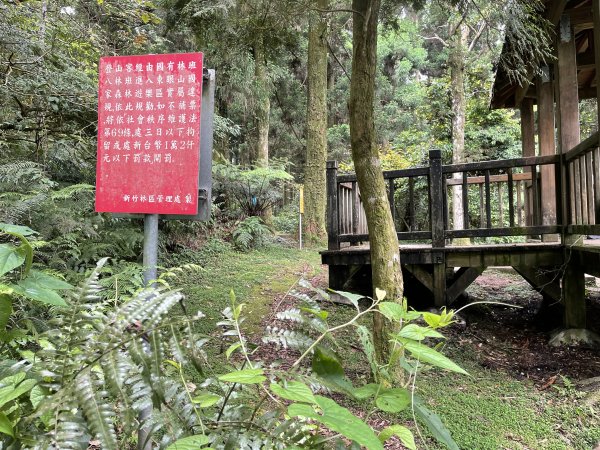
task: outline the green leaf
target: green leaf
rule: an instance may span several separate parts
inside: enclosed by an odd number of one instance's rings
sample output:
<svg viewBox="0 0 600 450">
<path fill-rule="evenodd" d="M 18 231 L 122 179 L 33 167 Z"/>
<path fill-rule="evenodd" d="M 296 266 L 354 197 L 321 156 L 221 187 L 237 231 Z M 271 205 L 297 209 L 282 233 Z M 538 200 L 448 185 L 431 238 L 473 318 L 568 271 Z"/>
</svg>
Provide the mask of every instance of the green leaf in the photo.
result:
<svg viewBox="0 0 600 450">
<path fill-rule="evenodd" d="M 57 290 L 69 290 L 75 287 L 59 278 L 56 277 L 37 270 L 31 270 L 28 275 L 27 280 L 33 282 L 42 289 Z"/>
<path fill-rule="evenodd" d="M 401 388 L 394 388 L 390 389 L 382 389 L 376 399 L 376 405 L 383 411 L 391 413 L 397 413 L 407 408 L 411 402 L 411 395 L 408 390 Z"/>
<path fill-rule="evenodd" d="M 354 306 L 358 308 L 358 302 L 366 296 L 362 295 L 354 294 L 353 293 L 342 291 L 335 291 L 343 297 L 350 301 Z"/>
<path fill-rule="evenodd" d="M 23 381 L 19 384 L 15 383 L 12 383 L 8 385 L 4 385 L 5 379 L 0 382 L 0 402 L 0 409 L 9 402 L 16 399 L 25 393 L 31 390 L 37 383 L 37 381 L 33 379 L 28 379 Z"/>
<path fill-rule="evenodd" d="M 11 234 L 18 234 L 24 236 L 28 236 L 33 235 L 38 233 L 28 227 L 24 226 L 16 225 L 12 224 L 0 223 L 0 231 Z"/>
<path fill-rule="evenodd" d="M 433 436 L 437 441 L 446 445 L 451 450 L 459 450 L 458 446 L 452 438 L 450 432 L 441 421 L 440 417 L 435 414 L 425 407 L 422 401 L 419 397 L 415 396 L 413 405 L 414 407 L 415 414 L 428 429 Z"/>
<path fill-rule="evenodd" d="M 219 376 L 218 379 L 222 381 L 229 382 L 244 384 L 258 384 L 263 382 L 267 379 L 264 375 L 263 369 L 246 369 L 233 372 Z"/>
<path fill-rule="evenodd" d="M 242 346 L 243 345 L 239 342 L 233 344 L 226 350 L 225 354 L 227 359 L 229 359 L 232 353 L 236 350 Z"/>
<path fill-rule="evenodd" d="M 316 411 L 314 406 L 303 404 L 294 403 L 288 407 L 288 415 L 292 417 L 303 417 L 308 419 L 312 419 L 326 426 L 333 431 L 341 434 L 347 438 L 354 441 L 370 450 L 383 450 L 383 446 L 371 428 L 360 419 L 355 416 L 348 410 L 340 406 L 334 401 L 328 398 L 320 396 L 316 396 L 315 398 L 321 411 Z"/>
<path fill-rule="evenodd" d="M 430 328 L 420 326 L 416 324 L 409 324 L 404 326 L 396 336 L 397 337 L 402 338 L 413 339 L 411 340 L 421 341 L 428 337 L 437 338 L 445 338 L 442 334 Z"/>
<path fill-rule="evenodd" d="M 403 338 L 395 339 L 404 346 L 404 348 L 410 352 L 412 356 L 421 361 L 447 370 L 468 375 L 468 373 L 463 369 L 444 355 L 433 349 L 427 346 L 415 341 Z"/>
<path fill-rule="evenodd" d="M 22 265 L 25 261 L 25 255 L 18 250 L 20 249 L 12 244 L 8 244 L 0 244 L 0 276 L 1 276 L 9 272 Z"/>
<path fill-rule="evenodd" d="M 440 314 L 436 314 L 429 312 L 424 312 L 423 317 L 425 321 L 430 327 L 435 328 L 439 328 L 447 326 L 452 323 L 454 314 L 452 311 L 448 312 L 444 308 Z"/>
<path fill-rule="evenodd" d="M 194 404 L 198 404 L 202 408 L 207 408 L 216 404 L 222 397 L 218 395 L 210 393 L 206 393 L 195 397 L 191 400 Z"/>
<path fill-rule="evenodd" d="M 14 433 L 12 424 L 11 422 L 6 415 L 2 412 L 0 412 L 0 433 L 1 433 L 14 437 Z"/>
<path fill-rule="evenodd" d="M 379 310 L 388 320 L 395 321 L 399 321 L 403 319 L 404 315 L 404 309 L 402 305 L 397 303 L 389 302 L 383 302 L 379 304 Z"/>
<path fill-rule="evenodd" d="M 36 283 L 35 279 L 28 278 L 19 281 L 17 285 L 12 286 L 15 292 L 30 299 L 46 304 L 57 306 L 67 306 L 67 303 L 53 290 L 44 288 Z"/>
<path fill-rule="evenodd" d="M 289 400 L 301 402 L 317 404 L 316 400 L 310 388 L 303 383 L 295 381 L 291 381 L 282 386 L 273 382 L 270 386 L 271 391 L 280 397 Z"/>
<path fill-rule="evenodd" d="M 354 389 L 352 385 L 346 378 L 342 365 L 336 355 L 330 350 L 321 346 L 316 346 L 312 362 L 312 370 L 331 387 L 342 391 L 343 392 L 350 392 Z"/>
<path fill-rule="evenodd" d="M 204 435 L 197 435 L 195 436 L 191 436 L 180 439 L 175 442 L 167 447 L 166 450 L 197 450 L 201 446 L 208 444 L 210 441 L 208 437 Z"/>
<path fill-rule="evenodd" d="M 48 394 L 48 393 L 45 389 L 38 385 L 35 385 L 30 392 L 30 401 L 34 409 L 36 409 L 39 404 Z"/>
<path fill-rule="evenodd" d="M 404 446 L 410 450 L 416 450 L 416 446 L 412 432 L 407 428 L 403 426 L 399 425 L 392 425 L 382 430 L 379 435 L 379 439 L 382 443 L 389 439 L 389 438 L 393 436 L 397 436 L 400 440 Z"/>
<path fill-rule="evenodd" d="M 4 330 L 6 327 L 13 310 L 12 307 L 12 300 L 10 296 L 5 294 L 0 294 L 0 330 Z"/>
<path fill-rule="evenodd" d="M 362 400 L 369 398 L 377 394 L 382 388 L 380 384 L 371 383 L 358 388 L 352 389 L 352 393 L 355 398 Z"/>
</svg>

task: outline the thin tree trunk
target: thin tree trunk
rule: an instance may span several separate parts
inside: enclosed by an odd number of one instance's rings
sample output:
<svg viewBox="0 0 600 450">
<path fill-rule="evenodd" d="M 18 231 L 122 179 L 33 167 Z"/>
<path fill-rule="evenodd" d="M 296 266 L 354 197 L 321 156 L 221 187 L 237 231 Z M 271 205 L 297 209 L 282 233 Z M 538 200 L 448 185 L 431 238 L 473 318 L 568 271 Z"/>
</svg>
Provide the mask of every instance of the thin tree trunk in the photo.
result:
<svg viewBox="0 0 600 450">
<path fill-rule="evenodd" d="M 374 115 L 374 90 L 377 61 L 377 27 L 381 0 L 353 0 L 353 47 L 352 70 L 349 105 L 352 154 L 358 181 L 363 200 L 369 231 L 373 287 L 386 291 L 388 301 L 402 301 L 403 285 L 398 240 L 388 200 L 375 136 Z M 380 314 L 374 314 L 373 335 L 376 352 L 380 361 L 386 361 L 390 351 L 388 337 L 391 327 Z"/>
<path fill-rule="evenodd" d="M 453 145 L 452 162 L 455 164 L 465 162 L 465 131 L 466 111 L 465 88 L 465 56 L 467 48 L 467 42 L 469 34 L 469 28 L 464 23 L 459 26 L 457 35 L 451 45 L 449 60 L 451 83 L 452 121 L 452 141 Z M 462 185 L 455 185 L 452 190 L 453 224 L 453 229 L 464 229 L 465 221 L 463 210 Z M 462 179 L 462 174 L 458 173 L 454 176 Z"/>
<path fill-rule="evenodd" d="M 319 241 L 325 237 L 326 184 L 327 134 L 327 59 L 328 55 L 327 40 L 327 23 L 325 18 L 316 11 L 311 11 L 309 22 L 308 61 L 307 136 L 307 149 L 305 169 L 305 216 L 306 238 L 311 241 Z M 316 0 L 318 8 L 322 10 L 328 9 L 328 0 Z"/>
<path fill-rule="evenodd" d="M 269 155 L 269 126 L 270 104 L 270 93 L 264 49 L 263 35 L 259 35 L 255 41 L 254 51 L 255 76 L 257 95 L 257 105 L 255 113 L 256 119 L 256 147 L 254 163 L 260 167 L 268 167 Z"/>
</svg>

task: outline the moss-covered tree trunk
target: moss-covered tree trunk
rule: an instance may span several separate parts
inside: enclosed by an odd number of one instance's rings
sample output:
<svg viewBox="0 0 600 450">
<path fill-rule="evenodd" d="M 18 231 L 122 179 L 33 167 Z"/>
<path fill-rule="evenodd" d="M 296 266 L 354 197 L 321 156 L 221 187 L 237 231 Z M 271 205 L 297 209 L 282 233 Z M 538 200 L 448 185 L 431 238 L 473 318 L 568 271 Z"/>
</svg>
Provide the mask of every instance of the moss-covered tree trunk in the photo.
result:
<svg viewBox="0 0 600 450">
<path fill-rule="evenodd" d="M 307 126 L 305 177 L 305 228 L 307 241 L 321 241 L 325 236 L 326 184 L 327 134 L 327 58 L 328 54 L 327 45 L 327 21 L 318 11 L 311 11 L 309 20 L 308 61 L 307 67 L 308 73 Z M 317 7 L 322 10 L 328 9 L 328 0 L 316 0 Z"/>
<path fill-rule="evenodd" d="M 387 291 L 388 301 L 402 301 L 403 285 L 398 240 L 388 200 L 375 136 L 374 115 L 374 90 L 377 60 L 377 27 L 381 0 L 353 0 L 353 53 L 351 83 L 349 105 L 352 155 L 366 215 L 369 232 L 373 285 L 374 289 L 378 288 Z M 387 333 L 390 326 L 380 314 L 374 314 L 374 341 L 379 361 L 385 361 L 389 353 L 389 349 Z"/>
<path fill-rule="evenodd" d="M 455 164 L 465 162 L 465 133 L 466 111 L 465 86 L 465 59 L 467 50 L 469 31 L 468 27 L 464 22 L 459 27 L 456 34 L 452 39 L 449 57 L 449 63 L 451 83 L 452 121 L 452 139 L 453 147 L 452 162 Z M 453 218 L 453 229 L 464 229 L 465 219 L 463 212 L 463 206 L 462 185 L 455 185 L 452 192 Z M 454 240 L 459 243 L 468 243 L 468 239 L 464 240 Z M 462 179 L 462 174 L 458 173 L 454 176 Z"/>
<path fill-rule="evenodd" d="M 263 36 L 258 34 L 255 42 L 254 51 L 254 58 L 255 78 L 257 102 L 255 112 L 256 134 L 256 148 L 253 163 L 260 167 L 267 167 L 269 159 L 269 127 L 270 105 L 270 93 L 265 54 Z"/>
</svg>

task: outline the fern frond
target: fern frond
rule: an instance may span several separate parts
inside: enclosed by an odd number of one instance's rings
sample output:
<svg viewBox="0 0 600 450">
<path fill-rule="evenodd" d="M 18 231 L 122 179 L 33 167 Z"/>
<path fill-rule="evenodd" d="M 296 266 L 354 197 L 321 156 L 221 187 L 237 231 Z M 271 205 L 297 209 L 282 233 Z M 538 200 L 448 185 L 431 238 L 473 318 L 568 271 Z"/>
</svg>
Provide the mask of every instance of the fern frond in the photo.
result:
<svg viewBox="0 0 600 450">
<path fill-rule="evenodd" d="M 300 332 L 292 330 L 282 329 L 275 327 L 267 327 L 266 334 L 262 339 L 264 343 L 272 343 L 283 347 L 284 348 L 291 348 L 301 350 L 308 348 L 315 341 L 312 338 Z"/>
<path fill-rule="evenodd" d="M 114 428 L 113 419 L 114 413 L 107 401 L 108 394 L 105 390 L 101 389 L 101 380 L 95 382 L 89 372 L 84 372 L 78 378 L 77 397 L 84 413 L 88 427 L 94 435 L 101 443 L 103 448 L 110 449 L 117 449 L 118 445 L 116 433 Z"/>
</svg>

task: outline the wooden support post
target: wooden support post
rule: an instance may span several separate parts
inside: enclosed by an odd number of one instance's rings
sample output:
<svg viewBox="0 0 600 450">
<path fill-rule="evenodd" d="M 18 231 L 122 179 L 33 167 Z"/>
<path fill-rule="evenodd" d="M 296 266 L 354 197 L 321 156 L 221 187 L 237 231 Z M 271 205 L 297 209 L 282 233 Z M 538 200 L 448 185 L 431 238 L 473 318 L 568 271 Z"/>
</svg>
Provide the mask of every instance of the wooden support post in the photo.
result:
<svg viewBox="0 0 600 450">
<path fill-rule="evenodd" d="M 444 209 L 443 184 L 443 178 L 441 158 L 441 150 L 432 150 L 429 152 L 430 162 L 429 180 L 430 194 L 430 215 L 431 221 L 432 243 L 432 248 L 442 248 L 445 246 L 444 225 L 444 220 L 443 213 Z"/>
<path fill-rule="evenodd" d="M 468 189 L 468 173 L 463 171 L 462 180 L 462 192 L 463 214 L 463 229 L 469 229 L 469 212 Z"/>
<path fill-rule="evenodd" d="M 580 142 L 579 105 L 577 72 L 576 51 L 574 33 L 568 15 L 562 15 L 560 21 L 560 28 L 556 46 L 557 50 L 556 74 L 558 79 L 558 126 L 560 153 L 565 154 Z M 571 189 L 579 184 L 579 179 L 576 175 L 579 164 L 575 163 L 572 174 L 576 176 L 571 179 L 570 186 L 564 187 Z M 575 210 L 575 215 L 578 216 L 576 208 L 581 208 L 581 198 L 574 198 L 575 204 L 570 207 Z M 564 235 L 564 243 L 569 244 L 577 240 L 579 236 L 570 236 Z"/>
<path fill-rule="evenodd" d="M 513 268 L 538 292 L 555 302 L 561 302 L 561 292 L 557 277 L 553 274 L 549 275 L 543 271 L 541 267 L 525 266 L 517 266 Z M 560 268 L 556 268 L 556 270 L 560 270 Z M 547 269 L 548 273 L 551 269 Z"/>
<path fill-rule="evenodd" d="M 521 125 L 522 155 L 525 157 L 536 156 L 535 129 L 535 118 L 533 109 L 534 101 L 530 98 L 524 98 L 520 104 Z M 525 182 L 525 197 L 524 201 L 525 215 L 525 224 L 531 226 L 531 211 L 532 211 L 528 186 Z M 527 172 L 529 168 L 524 168 L 525 172 Z"/>
<path fill-rule="evenodd" d="M 388 182 L 389 189 L 388 194 L 388 199 L 393 220 L 394 224 L 396 223 L 396 218 L 395 197 L 395 179 L 391 178 L 390 178 Z"/>
<path fill-rule="evenodd" d="M 446 295 L 446 300 L 449 306 L 460 296 L 485 269 L 485 267 L 463 267 L 457 272 L 456 276 L 451 285 L 447 288 Z"/>
<path fill-rule="evenodd" d="M 594 41 L 593 50 L 594 48 L 595 61 L 600 62 L 600 0 L 592 0 L 592 12 L 594 27 Z M 600 224 L 600 181 L 596 179 L 594 183 L 594 210 L 595 224 Z M 596 149 L 593 154 L 593 165 L 595 177 L 600 177 L 600 150 Z M 600 83 L 596 82 L 596 91 L 598 114 L 597 118 L 598 122 L 598 128 L 600 131 Z M 598 63 L 596 71 L 598 74 Z"/>
<path fill-rule="evenodd" d="M 562 298 L 565 309 L 565 327 L 568 329 L 582 329 L 586 327 L 585 285 L 584 273 L 583 268 L 572 262 L 567 264 L 562 280 Z"/>
<path fill-rule="evenodd" d="M 435 306 L 440 307 L 447 305 L 446 292 L 446 265 L 443 251 L 438 253 L 434 253 L 433 276 L 433 288 L 434 302 Z"/>
<path fill-rule="evenodd" d="M 552 155 L 556 154 L 555 141 L 555 122 L 554 93 L 552 80 L 549 67 L 542 67 L 542 76 L 537 78 L 538 116 L 539 156 Z M 543 165 L 540 167 L 541 183 L 541 225 L 555 225 L 557 218 L 556 179 L 555 172 L 555 167 L 551 165 Z M 553 242 L 558 241 L 558 235 L 544 235 L 541 239 L 545 242 Z"/>
<path fill-rule="evenodd" d="M 338 161 L 327 161 L 326 170 L 327 213 L 328 250 L 340 250 L 340 244 L 338 240 L 339 232 L 338 190 L 337 175 L 338 165 Z"/>
</svg>

